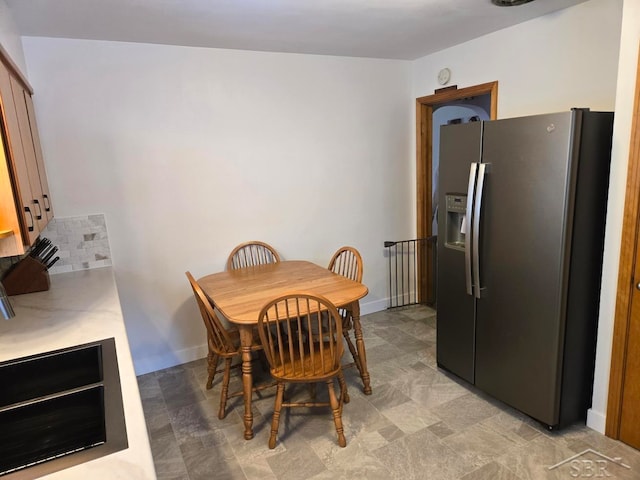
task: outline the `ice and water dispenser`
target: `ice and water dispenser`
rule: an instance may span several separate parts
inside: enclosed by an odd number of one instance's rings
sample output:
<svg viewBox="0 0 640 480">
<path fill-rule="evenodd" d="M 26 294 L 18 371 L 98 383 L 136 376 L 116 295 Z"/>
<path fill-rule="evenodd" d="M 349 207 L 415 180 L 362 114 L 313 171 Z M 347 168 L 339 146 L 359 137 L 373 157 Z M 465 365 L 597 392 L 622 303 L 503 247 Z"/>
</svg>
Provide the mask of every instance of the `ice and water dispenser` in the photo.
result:
<svg viewBox="0 0 640 480">
<path fill-rule="evenodd" d="M 465 245 L 465 238 L 467 231 L 466 209 L 467 199 L 467 194 L 447 194 L 446 198 L 445 243 L 445 247 L 451 248 L 464 251 Z"/>
</svg>

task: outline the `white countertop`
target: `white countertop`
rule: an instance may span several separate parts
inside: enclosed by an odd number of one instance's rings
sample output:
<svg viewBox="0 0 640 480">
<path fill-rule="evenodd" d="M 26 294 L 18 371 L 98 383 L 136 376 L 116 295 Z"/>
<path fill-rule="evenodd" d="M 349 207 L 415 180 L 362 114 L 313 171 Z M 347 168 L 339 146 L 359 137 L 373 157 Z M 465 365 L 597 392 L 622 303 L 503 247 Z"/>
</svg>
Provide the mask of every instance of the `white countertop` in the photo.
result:
<svg viewBox="0 0 640 480">
<path fill-rule="evenodd" d="M 12 359 L 113 337 L 115 338 L 129 448 L 43 477 L 47 479 L 84 480 L 88 478 L 133 479 L 156 479 L 155 471 L 137 383 L 113 273 L 111 267 L 51 275 L 51 287 L 49 291 L 9 297 L 17 317 L 6 321 L 0 319 L 0 361 Z"/>
</svg>

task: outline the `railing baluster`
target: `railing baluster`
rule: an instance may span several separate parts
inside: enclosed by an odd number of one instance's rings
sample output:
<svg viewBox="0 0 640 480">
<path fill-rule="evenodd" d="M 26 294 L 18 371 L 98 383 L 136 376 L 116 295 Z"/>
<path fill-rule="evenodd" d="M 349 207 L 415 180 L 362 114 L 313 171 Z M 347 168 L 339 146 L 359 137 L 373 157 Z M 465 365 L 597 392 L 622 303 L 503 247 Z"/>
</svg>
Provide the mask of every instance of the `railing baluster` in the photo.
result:
<svg viewBox="0 0 640 480">
<path fill-rule="evenodd" d="M 385 241 L 384 246 L 387 250 L 389 270 L 389 308 L 418 304 L 420 299 L 419 290 L 422 284 L 419 274 L 426 275 L 432 275 L 430 284 L 434 286 L 432 298 L 423 298 L 421 302 L 431 306 L 435 305 L 435 298 L 437 263 L 436 249 L 437 245 L 437 235 L 426 238 L 396 241 Z M 432 256 L 428 254 L 431 249 Z"/>
</svg>

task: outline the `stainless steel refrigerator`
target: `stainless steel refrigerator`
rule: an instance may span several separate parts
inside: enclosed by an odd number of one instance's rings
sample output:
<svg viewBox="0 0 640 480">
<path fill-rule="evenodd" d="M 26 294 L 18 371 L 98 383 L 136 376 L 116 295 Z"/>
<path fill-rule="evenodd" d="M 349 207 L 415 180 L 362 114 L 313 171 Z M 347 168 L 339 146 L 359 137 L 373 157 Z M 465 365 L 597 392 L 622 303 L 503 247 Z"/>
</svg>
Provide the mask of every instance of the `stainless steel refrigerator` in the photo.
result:
<svg viewBox="0 0 640 480">
<path fill-rule="evenodd" d="M 613 113 L 576 109 L 567 112 L 446 126 L 441 129 L 439 182 L 437 308 L 437 365 L 472 383 L 481 390 L 552 428 L 560 427 L 584 418 L 591 401 L 612 131 Z"/>
</svg>

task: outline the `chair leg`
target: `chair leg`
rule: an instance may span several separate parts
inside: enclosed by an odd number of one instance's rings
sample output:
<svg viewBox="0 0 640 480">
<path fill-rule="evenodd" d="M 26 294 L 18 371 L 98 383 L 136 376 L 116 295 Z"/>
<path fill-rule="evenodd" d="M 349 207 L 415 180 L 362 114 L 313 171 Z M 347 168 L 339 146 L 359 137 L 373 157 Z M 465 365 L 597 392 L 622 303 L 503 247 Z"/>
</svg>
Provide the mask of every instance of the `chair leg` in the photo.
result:
<svg viewBox="0 0 640 480">
<path fill-rule="evenodd" d="M 309 390 L 311 399 L 314 400 L 316 399 L 316 394 L 317 396 L 316 389 L 316 383 L 310 383 L 309 386 Z"/>
<path fill-rule="evenodd" d="M 218 416 L 219 419 L 224 419 L 226 415 L 226 406 L 228 395 L 229 386 L 230 378 L 230 374 L 232 359 L 230 358 L 225 358 L 225 364 L 223 378 L 219 411 Z"/>
<path fill-rule="evenodd" d="M 278 382 L 277 386 L 276 397 L 273 415 L 270 437 L 268 443 L 269 449 L 274 449 L 276 444 L 276 440 L 279 426 L 280 412 L 282 407 L 285 384 L 282 382 Z"/>
<path fill-rule="evenodd" d="M 206 384 L 206 389 L 209 390 L 212 388 L 212 384 L 215 376 L 218 362 L 219 358 L 217 354 L 210 350 L 208 354 L 208 376 Z"/>
<path fill-rule="evenodd" d="M 361 377 L 362 377 L 362 368 L 359 356 L 356 348 L 352 341 L 349 333 L 350 329 L 343 329 L 343 336 L 347 343 L 350 352 L 354 360 L 356 366 Z"/>
<path fill-rule="evenodd" d="M 350 399 L 347 388 L 347 386 L 342 370 L 338 375 L 338 379 L 340 387 L 341 393 L 341 400 L 345 403 L 349 403 Z"/>
<path fill-rule="evenodd" d="M 338 443 L 340 447 L 346 447 L 346 439 L 344 435 L 344 431 L 342 421 L 342 407 L 335 394 L 333 383 L 333 379 L 331 379 L 326 382 L 328 387 L 329 399 L 332 411 L 337 434 L 338 436 Z"/>
</svg>

